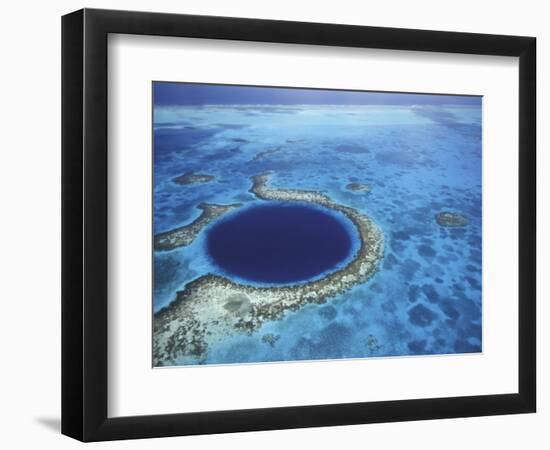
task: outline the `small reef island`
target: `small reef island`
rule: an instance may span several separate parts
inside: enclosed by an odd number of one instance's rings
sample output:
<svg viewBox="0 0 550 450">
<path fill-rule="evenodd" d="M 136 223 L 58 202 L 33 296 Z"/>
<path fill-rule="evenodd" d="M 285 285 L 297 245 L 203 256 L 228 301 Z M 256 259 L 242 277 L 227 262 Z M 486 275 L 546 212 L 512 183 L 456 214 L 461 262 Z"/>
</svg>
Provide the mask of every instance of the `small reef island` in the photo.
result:
<svg viewBox="0 0 550 450">
<path fill-rule="evenodd" d="M 354 192 L 359 192 L 368 193 L 371 191 L 371 187 L 367 184 L 353 182 L 346 185 L 346 189 L 347 189 Z"/>
<path fill-rule="evenodd" d="M 201 203 L 197 207 L 202 210 L 202 214 L 195 220 L 189 224 L 164 233 L 157 234 L 154 239 L 154 246 L 155 250 L 171 250 L 179 247 L 186 246 L 192 243 L 203 228 L 214 220 L 230 211 L 243 206 L 239 203 L 235 204 L 223 205 Z"/>
<path fill-rule="evenodd" d="M 467 226 L 469 222 L 467 218 L 463 214 L 451 212 L 447 211 L 436 214 L 436 220 L 439 225 L 445 227 L 462 227 Z"/>
<path fill-rule="evenodd" d="M 251 334 L 265 322 L 279 320 L 289 311 L 295 311 L 309 303 L 323 304 L 331 298 L 370 278 L 378 270 L 378 264 L 384 253 L 384 239 L 381 230 L 368 216 L 353 208 L 335 202 L 329 196 L 316 191 L 268 187 L 270 172 L 252 176 L 250 193 L 263 202 L 294 203 L 313 206 L 345 216 L 356 230 L 358 245 L 351 258 L 342 266 L 304 282 L 270 286 L 257 286 L 216 274 L 203 275 L 186 284 L 169 305 L 154 314 L 153 323 L 153 366 L 162 366 L 178 364 L 200 363 L 206 356 L 210 346 L 236 334 Z M 203 229 L 243 206 L 237 203 L 228 205 L 199 204 L 202 214 L 190 224 L 156 235 L 154 241 L 155 251 L 167 251 L 191 244 Z M 267 334 L 261 340 L 273 347 L 279 336 Z"/>
<path fill-rule="evenodd" d="M 187 172 L 183 174 L 174 178 L 173 181 L 177 184 L 184 185 L 188 185 L 206 183 L 213 181 L 215 177 L 211 175 L 191 172 Z"/>
</svg>

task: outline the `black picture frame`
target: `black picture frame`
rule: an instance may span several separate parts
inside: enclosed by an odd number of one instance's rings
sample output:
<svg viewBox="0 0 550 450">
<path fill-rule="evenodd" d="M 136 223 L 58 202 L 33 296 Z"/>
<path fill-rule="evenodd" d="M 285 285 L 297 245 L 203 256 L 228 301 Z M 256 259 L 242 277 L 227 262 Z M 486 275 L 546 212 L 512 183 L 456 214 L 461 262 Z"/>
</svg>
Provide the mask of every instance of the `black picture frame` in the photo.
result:
<svg viewBox="0 0 550 450">
<path fill-rule="evenodd" d="M 536 402 L 536 38 L 529 37 L 463 33 L 235 18 L 84 9 L 62 17 L 62 433 L 83 441 L 91 441 L 341 425 L 535 412 Z M 108 387 L 107 374 L 107 301 L 108 232 L 107 223 L 107 38 L 110 33 L 201 38 L 350 47 L 511 56 L 519 57 L 519 290 L 517 294 L 519 310 L 519 384 L 517 393 L 473 396 L 271 408 L 109 418 L 107 414 Z"/>
</svg>

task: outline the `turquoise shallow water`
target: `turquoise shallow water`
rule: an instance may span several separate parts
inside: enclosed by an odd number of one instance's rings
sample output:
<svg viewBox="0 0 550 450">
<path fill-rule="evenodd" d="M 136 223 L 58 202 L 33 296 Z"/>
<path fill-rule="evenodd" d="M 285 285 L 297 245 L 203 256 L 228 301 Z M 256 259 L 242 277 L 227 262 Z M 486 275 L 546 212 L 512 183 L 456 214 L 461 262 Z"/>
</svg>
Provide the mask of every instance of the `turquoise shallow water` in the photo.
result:
<svg viewBox="0 0 550 450">
<path fill-rule="evenodd" d="M 280 321 L 266 323 L 250 336 L 238 335 L 209 350 L 205 363 L 213 364 L 270 361 L 477 352 L 482 350 L 481 245 L 481 110 L 479 106 L 425 105 L 370 106 L 298 105 L 225 105 L 221 106 L 157 106 L 154 116 L 154 229 L 156 233 L 189 223 L 201 214 L 196 207 L 200 202 L 253 204 L 259 202 L 249 191 L 251 176 L 267 171 L 274 172 L 268 183 L 274 187 L 323 191 L 337 202 L 357 209 L 370 216 L 382 230 L 385 238 L 385 253 L 378 272 L 369 280 L 321 305 L 310 305 L 288 314 Z M 154 252 L 155 279 L 153 305 L 155 312 L 167 305 L 185 284 L 203 274 L 218 272 L 205 250 L 205 230 L 190 246 L 167 252 Z M 442 211 L 460 212 L 468 218 L 469 225 L 458 228 L 443 228 L 435 222 L 435 214 Z M 173 178 L 187 172 L 207 173 L 216 177 L 213 182 L 189 185 L 174 184 Z M 353 192 L 346 187 L 351 182 L 369 184 L 370 192 Z M 277 339 L 267 342 L 261 338 L 270 333 Z"/>
</svg>

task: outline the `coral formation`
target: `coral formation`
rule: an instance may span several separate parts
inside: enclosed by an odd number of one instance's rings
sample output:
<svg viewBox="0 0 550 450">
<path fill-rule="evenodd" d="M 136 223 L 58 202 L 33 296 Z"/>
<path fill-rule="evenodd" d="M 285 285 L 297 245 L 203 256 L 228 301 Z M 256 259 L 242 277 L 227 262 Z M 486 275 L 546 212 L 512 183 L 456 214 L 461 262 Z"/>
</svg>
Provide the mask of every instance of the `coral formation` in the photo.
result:
<svg viewBox="0 0 550 450">
<path fill-rule="evenodd" d="M 262 342 L 263 342 L 271 346 L 272 347 L 274 347 L 276 343 L 280 338 L 280 335 L 271 333 L 269 333 L 262 336 Z"/>
<path fill-rule="evenodd" d="M 315 191 L 269 188 L 267 184 L 270 174 L 266 173 L 252 177 L 253 186 L 250 190 L 257 198 L 264 200 L 308 202 L 338 211 L 348 217 L 357 229 L 360 243 L 357 253 L 347 265 L 319 279 L 301 284 L 278 287 L 259 287 L 241 284 L 219 275 L 209 274 L 200 277 L 189 283 L 178 293 L 174 301 L 154 315 L 153 326 L 153 364 L 158 366 L 201 362 L 208 350 L 209 345 L 237 333 L 250 334 L 259 328 L 265 321 L 278 320 L 288 311 L 295 311 L 309 303 L 323 304 L 330 298 L 370 278 L 378 268 L 378 263 L 383 255 L 384 242 L 382 233 L 370 218 L 350 207 L 336 203 L 326 195 Z M 203 213 L 199 219 L 187 226 L 155 237 L 155 248 L 166 249 L 188 244 L 207 223 L 239 205 L 202 205 Z"/>
<path fill-rule="evenodd" d="M 225 205 L 221 205 L 202 203 L 197 206 L 202 210 L 201 215 L 191 223 L 166 232 L 157 234 L 154 238 L 154 250 L 172 250 L 179 247 L 190 245 L 195 239 L 202 229 L 211 222 L 226 213 L 241 206 L 240 203 Z"/>
<path fill-rule="evenodd" d="M 459 227 L 466 226 L 469 222 L 467 218 L 464 215 L 447 211 L 444 211 L 436 214 L 436 219 L 437 223 L 441 226 L 448 227 Z"/>
<path fill-rule="evenodd" d="M 353 182 L 346 185 L 346 189 L 356 192 L 363 192 L 367 193 L 371 191 L 371 189 L 370 185 L 354 182 Z"/>
<path fill-rule="evenodd" d="M 212 175 L 188 172 L 172 179 L 176 184 L 186 185 L 204 183 L 206 183 L 214 180 L 216 178 Z"/>
</svg>

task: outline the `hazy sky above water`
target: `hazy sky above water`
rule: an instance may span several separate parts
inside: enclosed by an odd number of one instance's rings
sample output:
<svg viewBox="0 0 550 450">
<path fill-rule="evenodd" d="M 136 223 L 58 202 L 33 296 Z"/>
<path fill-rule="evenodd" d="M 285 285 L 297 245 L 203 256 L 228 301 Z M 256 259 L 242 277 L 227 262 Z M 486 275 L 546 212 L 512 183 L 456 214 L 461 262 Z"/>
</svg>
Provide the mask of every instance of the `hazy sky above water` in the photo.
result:
<svg viewBox="0 0 550 450">
<path fill-rule="evenodd" d="M 164 82 L 153 82 L 154 106 L 169 105 L 187 105 L 264 104 L 293 105 L 299 104 L 322 105 L 443 105 L 459 105 L 480 106 L 482 97 L 476 96 L 413 94 L 378 92 L 291 88 L 279 88 L 255 86 L 242 86 L 211 84 L 181 83 Z"/>
</svg>

